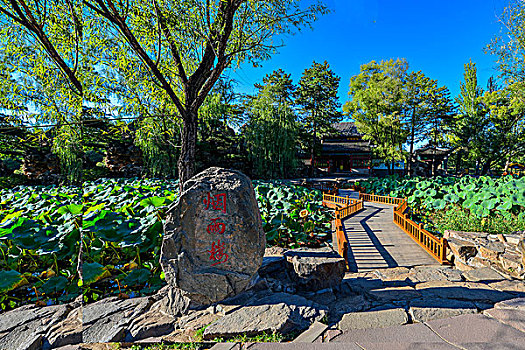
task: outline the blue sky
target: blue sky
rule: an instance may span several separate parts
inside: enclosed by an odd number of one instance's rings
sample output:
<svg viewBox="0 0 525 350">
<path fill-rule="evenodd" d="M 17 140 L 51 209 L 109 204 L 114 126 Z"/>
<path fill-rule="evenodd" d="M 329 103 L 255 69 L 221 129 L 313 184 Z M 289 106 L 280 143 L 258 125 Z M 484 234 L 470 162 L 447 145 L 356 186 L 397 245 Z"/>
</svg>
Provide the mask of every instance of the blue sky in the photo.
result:
<svg viewBox="0 0 525 350">
<path fill-rule="evenodd" d="M 254 93 L 253 84 L 260 82 L 265 75 L 280 67 L 292 75 L 293 81 L 297 83 L 304 69 L 310 67 L 314 60 L 320 62 L 327 61 L 335 73 L 341 77 L 339 95 L 342 105 L 347 100 L 348 86 L 351 76 L 358 74 L 360 65 L 374 60 L 378 61 L 393 58 L 407 58 L 411 70 L 421 71 L 430 78 L 438 80 L 438 84 L 448 86 L 452 96 L 458 95 L 460 82 L 463 78 L 464 64 L 471 60 L 477 64 L 479 84 L 484 88 L 489 77 L 498 75 L 495 66 L 496 57 L 484 53 L 484 47 L 502 30 L 498 19 L 510 0 L 324 0 L 333 12 L 320 18 L 314 25 L 313 30 L 307 29 L 293 36 L 284 37 L 285 45 L 269 61 L 265 61 L 259 69 L 246 65 L 229 75 L 238 81 L 237 89 L 242 92 Z"/>
</svg>

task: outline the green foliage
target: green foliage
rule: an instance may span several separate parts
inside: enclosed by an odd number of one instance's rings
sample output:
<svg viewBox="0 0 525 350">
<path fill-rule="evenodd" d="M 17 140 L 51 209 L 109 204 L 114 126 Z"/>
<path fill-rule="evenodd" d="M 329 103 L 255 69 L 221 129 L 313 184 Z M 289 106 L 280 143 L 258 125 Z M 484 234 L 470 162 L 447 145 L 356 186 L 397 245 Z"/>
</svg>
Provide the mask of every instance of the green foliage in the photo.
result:
<svg viewBox="0 0 525 350">
<path fill-rule="evenodd" d="M 404 86 L 404 119 L 405 127 L 408 132 L 409 151 L 411 160 L 413 160 L 414 152 L 414 144 L 422 142 L 426 140 L 435 145 L 443 143 L 443 136 L 440 131 L 443 124 L 449 117 L 452 110 L 452 102 L 450 98 L 448 89 L 445 87 L 438 87 L 437 80 L 433 80 L 427 77 L 420 71 L 408 73 Z M 409 162 L 410 175 L 412 172 L 412 163 Z"/>
<path fill-rule="evenodd" d="M 290 101 L 293 90 L 293 86 L 290 75 L 279 69 L 263 79 L 264 85 L 259 85 L 259 93 L 248 102 L 247 112 L 249 120 L 244 130 L 248 153 L 253 164 L 253 175 L 257 178 L 285 178 L 291 175 L 297 166 L 297 151 L 296 145 L 297 139 L 297 117 L 291 106 Z"/>
<path fill-rule="evenodd" d="M 72 300 L 82 292 L 86 303 L 105 296 L 116 295 L 120 292 L 136 295 L 151 294 L 164 285 L 159 262 L 164 219 L 167 207 L 178 198 L 178 181 L 105 179 L 92 182 L 84 182 L 81 188 L 70 186 L 21 186 L 16 188 L 0 190 L 0 303 L 3 309 L 16 307 L 22 303 L 34 302 L 39 298 L 51 304 Z M 319 246 L 330 237 L 330 212 L 321 206 L 322 196 L 321 192 L 282 182 L 253 181 L 268 242 L 287 247 L 297 247 L 302 245 Z M 77 269 L 79 245 L 81 237 L 83 241 L 82 266 L 82 280 L 78 277 Z"/>
<path fill-rule="evenodd" d="M 361 66 L 361 73 L 351 78 L 349 92 L 350 99 L 343 107 L 345 113 L 351 116 L 364 139 L 369 140 L 376 146 L 372 150 L 376 156 L 387 161 L 390 170 L 390 163 L 404 159 L 402 144 L 407 140 L 407 132 L 402 123 L 401 114 L 403 110 L 404 94 L 404 80 L 408 66 L 407 60 L 399 60 L 382 61 L 378 63 L 374 61 Z"/>
<path fill-rule="evenodd" d="M 339 86 L 340 78 L 331 70 L 329 65 L 326 61 L 322 64 L 314 61 L 311 67 L 304 70 L 295 93 L 296 99 L 296 104 L 300 107 L 301 115 L 300 119 L 303 125 L 302 127 L 307 135 L 311 135 L 311 139 L 307 141 L 313 157 L 315 158 L 315 149 L 319 140 L 318 135 L 329 132 L 332 124 L 341 120 L 341 115 L 339 110 L 340 106 L 337 94 Z"/>
<path fill-rule="evenodd" d="M 514 0 L 509 2 L 509 6 L 506 7 L 503 14 L 499 18 L 502 25 L 502 33 L 494 38 L 491 43 L 487 46 L 487 51 L 498 56 L 497 62 L 499 71 L 504 79 L 510 83 L 522 81 L 525 79 L 525 11 L 525 5 L 522 1 Z"/>
<path fill-rule="evenodd" d="M 373 178 L 357 183 L 369 193 L 406 198 L 414 213 L 423 218 L 435 219 L 432 228 L 442 233 L 444 229 L 454 229 L 470 231 L 486 230 L 492 232 L 511 232 L 525 228 L 525 178 L 515 179 L 509 176 L 496 179 L 482 176 L 478 178 L 470 177 L 438 177 L 431 179 L 415 177 L 411 178 L 404 178 L 392 177 L 383 179 Z M 447 216 L 451 216 L 451 220 L 447 222 Z"/>
<path fill-rule="evenodd" d="M 267 238 L 267 244 L 287 247 L 310 246 L 318 246 L 324 241 L 331 239 L 331 220 L 333 216 L 330 211 L 322 206 L 322 191 L 308 189 L 279 181 L 253 181 L 264 228 Z"/>
</svg>

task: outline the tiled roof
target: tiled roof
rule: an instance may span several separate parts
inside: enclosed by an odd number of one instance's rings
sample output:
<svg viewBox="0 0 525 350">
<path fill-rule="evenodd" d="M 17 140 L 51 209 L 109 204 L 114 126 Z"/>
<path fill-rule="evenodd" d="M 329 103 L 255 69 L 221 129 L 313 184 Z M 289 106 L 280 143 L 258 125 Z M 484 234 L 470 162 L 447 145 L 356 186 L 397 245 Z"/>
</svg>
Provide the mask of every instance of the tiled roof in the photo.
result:
<svg viewBox="0 0 525 350">
<path fill-rule="evenodd" d="M 357 142 L 324 142 L 322 145 L 322 154 L 328 155 L 331 154 L 340 154 L 357 153 L 370 152 L 370 147 L 368 141 L 359 141 Z"/>
<path fill-rule="evenodd" d="M 352 122 L 342 122 L 340 123 L 336 123 L 332 124 L 332 126 L 340 136 L 363 136 L 357 130 L 356 125 Z"/>
</svg>

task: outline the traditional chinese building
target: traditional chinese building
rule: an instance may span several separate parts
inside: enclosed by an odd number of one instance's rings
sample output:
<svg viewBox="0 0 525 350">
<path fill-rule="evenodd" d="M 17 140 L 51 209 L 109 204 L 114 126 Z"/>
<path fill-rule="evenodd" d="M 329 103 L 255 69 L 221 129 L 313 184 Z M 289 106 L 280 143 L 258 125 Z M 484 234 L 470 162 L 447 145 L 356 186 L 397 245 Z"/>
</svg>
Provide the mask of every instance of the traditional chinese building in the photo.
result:
<svg viewBox="0 0 525 350">
<path fill-rule="evenodd" d="M 446 173 L 447 164 L 448 158 L 452 150 L 438 147 L 433 145 L 429 144 L 425 146 L 416 150 L 415 153 L 416 157 L 416 161 L 420 162 L 423 166 L 423 173 L 417 175 L 431 176 L 439 174 L 438 173 L 442 174 Z"/>
<path fill-rule="evenodd" d="M 322 142 L 321 155 L 316 161 L 316 166 L 326 170 L 331 173 L 369 174 L 372 157 L 371 153 L 370 142 L 363 139 L 353 122 L 343 122 L 333 124 L 334 133 L 328 136 L 323 138 Z"/>
</svg>

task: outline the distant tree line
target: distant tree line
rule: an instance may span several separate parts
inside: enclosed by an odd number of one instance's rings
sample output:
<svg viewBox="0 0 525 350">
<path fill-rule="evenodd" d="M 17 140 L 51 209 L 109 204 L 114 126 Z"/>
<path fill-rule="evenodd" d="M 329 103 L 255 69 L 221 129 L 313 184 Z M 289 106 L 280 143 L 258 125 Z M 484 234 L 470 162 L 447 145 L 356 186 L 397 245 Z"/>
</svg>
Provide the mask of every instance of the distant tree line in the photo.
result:
<svg viewBox="0 0 525 350">
<path fill-rule="evenodd" d="M 312 23 L 328 10 L 320 1 L 308 6 L 294 0 L 280 1 L 235 0 L 198 2 L 164 0 L 117 2 L 110 0 L 0 0 L 0 176 L 23 172 L 31 178 L 72 182 L 104 176 L 140 176 L 180 178 L 182 183 L 197 171 L 213 165 L 237 168 L 256 178 L 278 178 L 312 174 L 313 167 L 305 168 L 299 158 L 310 158 L 312 165 L 319 155 L 322 137 L 330 132 L 331 124 L 344 118 L 354 121 L 358 129 L 372 144 L 375 157 L 383 160 L 391 170 L 395 161 L 406 160 L 409 174 L 413 172 L 416 148 L 424 144 L 449 148 L 452 152 L 449 163 L 458 173 L 465 168 L 475 168 L 477 174 L 486 174 L 492 169 L 508 170 L 509 163 L 525 161 L 524 63 L 525 33 L 525 6 L 522 1 L 512 2 L 502 17 L 504 32 L 487 46 L 487 52 L 498 56 L 499 76 L 490 79 L 484 88 L 478 81 L 475 62 L 466 63 L 459 95 L 451 98 L 449 90 L 420 71 L 411 71 L 405 59 L 374 61 L 362 65 L 359 73 L 350 79 L 348 98 L 342 109 L 337 94 L 340 80 L 327 63 L 312 62 L 295 84 L 286 69 L 279 69 L 263 78 L 252 96 L 237 93 L 235 83 L 226 78 L 224 72 L 247 62 L 257 66 L 279 47 L 271 41 L 276 35 L 293 32 Z"/>
</svg>

